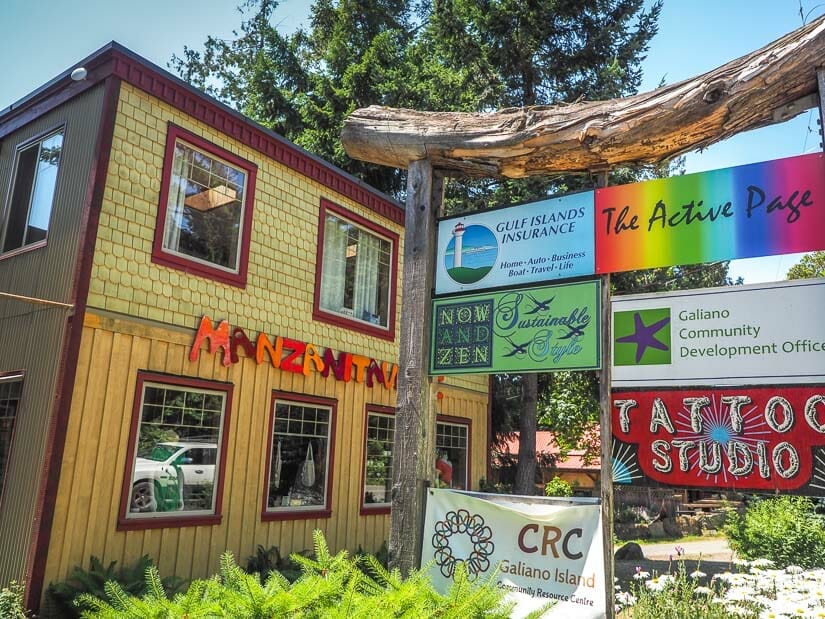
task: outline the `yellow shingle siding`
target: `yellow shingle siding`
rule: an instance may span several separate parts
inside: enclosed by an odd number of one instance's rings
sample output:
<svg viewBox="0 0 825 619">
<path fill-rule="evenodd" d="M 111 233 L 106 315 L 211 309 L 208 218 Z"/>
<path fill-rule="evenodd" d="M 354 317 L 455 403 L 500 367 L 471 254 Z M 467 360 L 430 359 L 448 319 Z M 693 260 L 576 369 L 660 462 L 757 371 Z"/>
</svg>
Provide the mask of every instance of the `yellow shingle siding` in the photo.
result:
<svg viewBox="0 0 825 619">
<path fill-rule="evenodd" d="M 98 308 L 195 330 L 199 317 L 207 314 L 214 320 L 227 319 L 233 327 L 242 327 L 250 337 L 260 332 L 291 337 L 338 350 L 345 350 L 393 361 L 397 358 L 397 339 L 393 342 L 312 320 L 320 199 L 325 198 L 402 236 L 403 227 L 194 119 L 126 83 L 122 84 L 94 259 L 88 302 L 89 308 Z M 153 263 L 151 257 L 157 217 L 165 145 L 169 121 L 258 166 L 254 198 L 247 284 L 243 289 Z M 400 308 L 400 289 L 396 281 L 396 302 Z"/>
</svg>

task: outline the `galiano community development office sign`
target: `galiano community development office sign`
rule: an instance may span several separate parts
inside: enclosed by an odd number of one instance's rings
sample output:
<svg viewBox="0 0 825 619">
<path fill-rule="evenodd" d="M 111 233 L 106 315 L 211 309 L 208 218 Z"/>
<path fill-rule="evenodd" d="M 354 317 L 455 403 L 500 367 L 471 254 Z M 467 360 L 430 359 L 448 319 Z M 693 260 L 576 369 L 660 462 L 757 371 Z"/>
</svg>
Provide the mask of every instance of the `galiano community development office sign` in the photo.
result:
<svg viewBox="0 0 825 619">
<path fill-rule="evenodd" d="M 573 617 L 585 619 L 605 616 L 605 587 L 613 588 L 604 581 L 604 557 L 599 499 L 561 499 L 473 493 L 444 489 L 428 489 L 422 549 L 422 565 L 430 563 L 433 587 L 445 594 L 452 584 L 458 563 L 463 566 L 471 580 L 483 580 L 495 573 L 497 585 L 508 594 L 508 599 L 517 602 L 512 617 L 522 617 L 549 604 L 554 604 L 542 617 Z"/>
<path fill-rule="evenodd" d="M 614 297 L 612 301 L 613 329 L 613 357 L 612 388 L 706 385 L 793 384 L 825 382 L 825 279 L 805 279 L 786 282 Z"/>
</svg>

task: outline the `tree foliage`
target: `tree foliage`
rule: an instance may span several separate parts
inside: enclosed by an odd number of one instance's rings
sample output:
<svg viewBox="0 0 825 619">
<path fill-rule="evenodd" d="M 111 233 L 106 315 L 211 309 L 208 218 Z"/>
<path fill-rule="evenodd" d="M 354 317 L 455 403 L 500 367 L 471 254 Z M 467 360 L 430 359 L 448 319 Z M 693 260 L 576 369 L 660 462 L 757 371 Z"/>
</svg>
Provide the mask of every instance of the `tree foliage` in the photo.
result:
<svg viewBox="0 0 825 619">
<path fill-rule="evenodd" d="M 183 78 L 273 130 L 384 191 L 398 195 L 403 191 L 403 173 L 346 158 L 339 137 L 344 118 L 354 109 L 373 104 L 429 110 L 481 111 L 516 105 L 542 105 L 619 96 L 635 92 L 641 80 L 640 62 L 656 27 L 660 4 L 644 9 L 644 0 L 481 0 L 364 0 L 360 2 L 316 0 L 311 4 L 309 26 L 285 35 L 277 31 L 278 0 L 247 0 L 239 7 L 242 22 L 230 41 L 209 36 L 200 50 L 186 46 L 181 56 L 174 56 L 170 64 Z M 532 199 L 573 186 L 545 181 L 451 183 L 450 196 L 488 205 L 491 192 L 497 205 Z"/>
<path fill-rule="evenodd" d="M 787 274 L 787 279 L 799 279 L 825 277 L 825 251 L 816 251 L 803 256 L 801 260 L 790 268 Z"/>
<path fill-rule="evenodd" d="M 825 531 L 821 517 L 815 513 L 814 504 L 807 497 L 791 496 L 777 496 L 752 501 L 744 514 L 731 513 L 724 527 L 724 532 L 732 549 L 740 556 L 746 559 L 762 558 L 772 560 L 779 569 L 795 564 L 804 568 L 825 568 Z"/>
</svg>

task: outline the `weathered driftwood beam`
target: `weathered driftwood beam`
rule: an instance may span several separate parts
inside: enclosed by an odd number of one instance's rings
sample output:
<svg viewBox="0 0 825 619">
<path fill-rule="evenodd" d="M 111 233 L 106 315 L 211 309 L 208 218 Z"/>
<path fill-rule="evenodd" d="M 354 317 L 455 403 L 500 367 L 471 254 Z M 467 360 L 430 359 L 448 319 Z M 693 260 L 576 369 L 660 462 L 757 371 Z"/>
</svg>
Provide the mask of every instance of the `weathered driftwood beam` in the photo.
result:
<svg viewBox="0 0 825 619">
<path fill-rule="evenodd" d="M 427 112 L 372 106 L 356 110 L 345 122 L 341 138 L 349 157 L 404 169 L 410 161 L 429 158 L 435 168 L 466 175 L 516 178 L 539 174 L 586 172 L 628 163 L 653 163 L 717 142 L 740 132 L 783 121 L 817 104 L 817 68 L 825 64 L 825 16 L 754 52 L 697 77 L 626 98 L 545 107 L 511 108 L 492 113 Z"/>
</svg>

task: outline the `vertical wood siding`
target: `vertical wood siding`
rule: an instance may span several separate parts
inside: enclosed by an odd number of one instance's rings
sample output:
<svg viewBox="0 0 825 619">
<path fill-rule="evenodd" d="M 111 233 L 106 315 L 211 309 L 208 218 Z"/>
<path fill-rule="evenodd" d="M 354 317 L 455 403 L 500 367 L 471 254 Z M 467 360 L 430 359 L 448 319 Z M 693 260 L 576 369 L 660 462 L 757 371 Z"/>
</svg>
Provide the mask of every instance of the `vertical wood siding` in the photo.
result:
<svg viewBox="0 0 825 619">
<path fill-rule="evenodd" d="M 55 400 L 55 390 L 68 314 L 67 310 L 0 298 L 0 372 L 25 370 L 22 397 L 15 421 L 14 434 L 3 494 L 0 500 L 0 585 L 12 579 L 25 580 L 26 561 L 35 525 L 34 518 L 44 460 L 46 435 Z M 6 206 L 17 146 L 48 130 L 65 125 L 64 141 L 46 246 L 0 259 L 0 291 L 67 303 L 73 300 L 72 281 L 76 262 L 81 219 L 89 181 L 103 98 L 102 86 L 88 91 L 59 108 L 39 118 L 6 137 L 0 145 L 0 206 Z"/>
<path fill-rule="evenodd" d="M 194 364 L 187 359 L 193 334 L 104 315 L 88 314 L 84 330 L 45 582 L 63 579 L 74 565 L 86 565 L 90 555 L 128 565 L 145 553 L 156 559 L 162 575 L 174 574 L 187 579 L 206 576 L 217 570 L 220 555 L 228 550 L 243 564 L 258 546 L 278 546 L 282 555 L 311 548 L 313 529 L 323 530 L 332 549 L 376 551 L 387 538 L 389 515 L 359 515 L 364 454 L 365 408 L 368 404 L 393 407 L 396 393 L 378 385 L 372 388 L 353 382 L 345 383 L 313 372 L 308 376 L 281 371 L 246 358 L 226 369 L 221 363 L 221 355 L 204 352 Z M 221 524 L 213 526 L 183 526 L 135 531 L 117 531 L 116 526 L 137 377 L 140 370 L 232 383 L 234 388 L 228 440 Z M 276 390 L 329 398 L 338 401 L 332 477 L 332 517 L 266 522 L 261 517 L 272 393 Z M 483 473 L 486 438 L 486 394 L 445 387 L 444 413 L 472 421 L 471 481 L 474 489 Z"/>
</svg>

